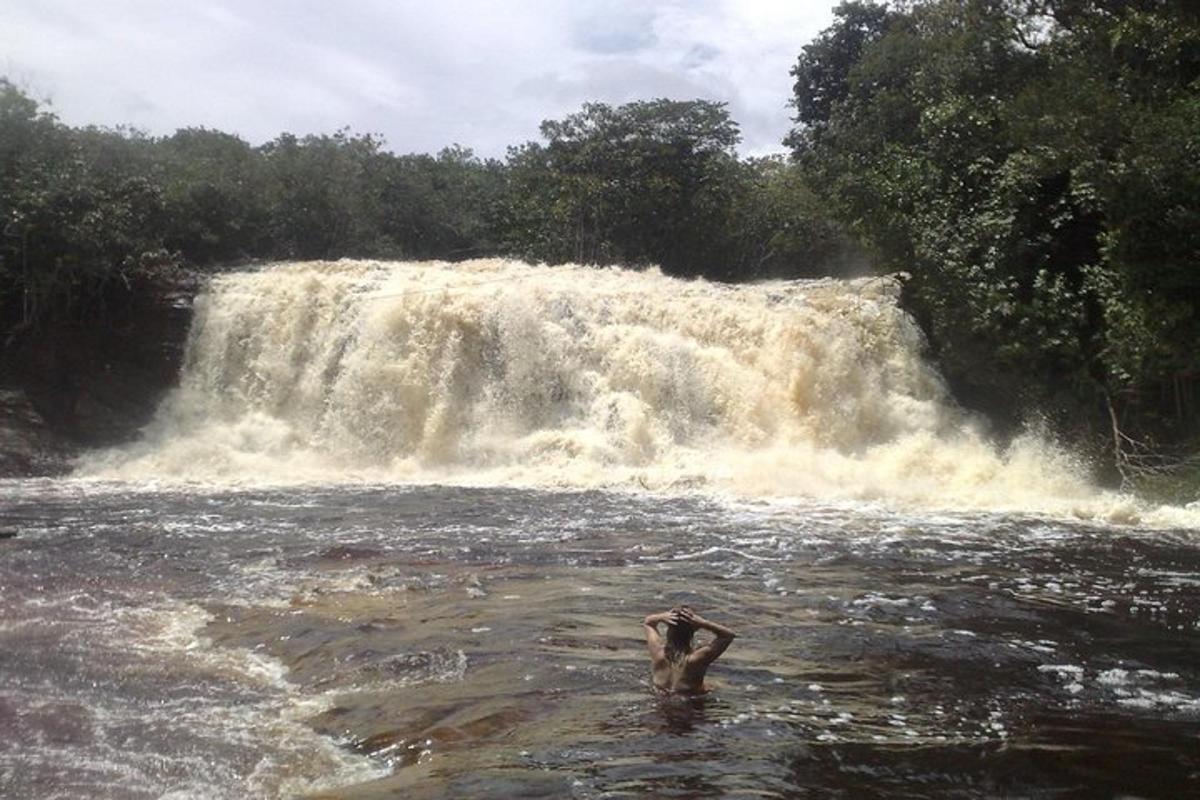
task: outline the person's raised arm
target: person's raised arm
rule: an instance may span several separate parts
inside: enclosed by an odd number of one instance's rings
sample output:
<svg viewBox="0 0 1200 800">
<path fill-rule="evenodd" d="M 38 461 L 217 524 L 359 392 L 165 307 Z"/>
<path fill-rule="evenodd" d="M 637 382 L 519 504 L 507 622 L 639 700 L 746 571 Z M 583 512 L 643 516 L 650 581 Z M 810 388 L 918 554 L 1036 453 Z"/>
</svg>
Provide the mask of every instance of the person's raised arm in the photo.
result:
<svg viewBox="0 0 1200 800">
<path fill-rule="evenodd" d="M 678 618 L 676 612 L 668 611 L 646 616 L 643 623 L 648 649 L 652 659 L 659 660 L 665 657 L 663 640 L 658 631 L 657 626 L 660 622 L 665 622 L 670 625 L 674 625 Z"/>
<path fill-rule="evenodd" d="M 722 625 L 707 620 L 697 615 L 689 609 L 684 609 L 681 613 L 681 619 L 699 629 L 706 630 L 714 634 L 715 638 L 708 644 L 698 648 L 691 653 L 688 661 L 706 667 L 718 658 L 728 647 L 737 635 L 732 630 Z"/>
</svg>

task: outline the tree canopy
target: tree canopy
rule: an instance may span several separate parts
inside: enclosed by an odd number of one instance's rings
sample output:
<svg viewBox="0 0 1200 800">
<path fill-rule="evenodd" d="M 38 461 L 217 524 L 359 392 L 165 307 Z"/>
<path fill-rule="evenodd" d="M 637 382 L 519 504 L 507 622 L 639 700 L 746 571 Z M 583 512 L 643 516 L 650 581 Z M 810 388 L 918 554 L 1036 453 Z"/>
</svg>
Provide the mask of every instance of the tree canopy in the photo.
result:
<svg viewBox="0 0 1200 800">
<path fill-rule="evenodd" d="M 453 145 L 436 154 L 393 155 L 380 137 L 344 129 L 330 135 L 283 135 L 256 147 L 231 134 L 197 127 L 156 139 L 128 129 L 69 128 L 10 82 L 0 80 L 0 210 L 4 224 L 0 248 L 0 305 L 9 330 L 81 318 L 101 305 L 108 286 L 180 264 L 206 270 L 256 259 L 361 257 L 458 259 L 488 255 L 513 255 L 536 261 L 659 265 L 671 273 L 730 279 L 812 273 L 823 255 L 849 246 L 809 194 L 782 190 L 799 182 L 798 174 L 778 162 L 737 159 L 738 128 L 721 103 L 657 99 L 616 106 L 589 102 L 577 113 L 542 123 L 543 140 L 513 147 L 505 161 L 479 159 L 468 149 Z"/>
</svg>

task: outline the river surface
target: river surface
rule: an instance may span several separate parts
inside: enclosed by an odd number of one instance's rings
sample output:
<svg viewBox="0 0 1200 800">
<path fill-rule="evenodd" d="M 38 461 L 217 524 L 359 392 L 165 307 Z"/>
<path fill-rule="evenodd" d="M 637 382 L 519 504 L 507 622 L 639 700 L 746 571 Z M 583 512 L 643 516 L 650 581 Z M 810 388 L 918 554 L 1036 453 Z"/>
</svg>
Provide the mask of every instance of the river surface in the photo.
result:
<svg viewBox="0 0 1200 800">
<path fill-rule="evenodd" d="M 1200 534 L 1010 514 L 890 512 L 868 504 L 731 500 L 712 495 L 449 487 L 315 486 L 231 490 L 146 488 L 109 481 L 0 481 L 0 757 L 0 795 L 5 798 L 544 797 L 607 798 L 658 797 L 1200 797 Z M 737 630 L 739 638 L 710 672 L 713 693 L 696 700 L 659 699 L 650 689 L 640 618 L 683 601 Z"/>
</svg>

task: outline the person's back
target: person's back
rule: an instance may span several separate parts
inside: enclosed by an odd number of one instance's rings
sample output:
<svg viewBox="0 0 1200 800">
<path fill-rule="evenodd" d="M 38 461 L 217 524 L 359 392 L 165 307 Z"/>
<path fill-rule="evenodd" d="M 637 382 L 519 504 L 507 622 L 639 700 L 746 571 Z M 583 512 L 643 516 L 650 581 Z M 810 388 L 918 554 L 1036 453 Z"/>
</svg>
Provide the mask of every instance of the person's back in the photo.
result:
<svg viewBox="0 0 1200 800">
<path fill-rule="evenodd" d="M 697 615 L 688 606 L 679 606 L 668 611 L 647 616 L 643 623 L 652 664 L 654 686 L 662 691 L 685 694 L 698 694 L 706 692 L 704 678 L 708 668 L 728 647 L 735 637 L 734 632 L 726 627 L 708 621 Z M 708 630 L 716 637 L 708 644 L 693 648 L 693 638 L 696 630 Z M 668 625 L 666 639 L 660 635 L 657 626 L 661 621 Z"/>
</svg>

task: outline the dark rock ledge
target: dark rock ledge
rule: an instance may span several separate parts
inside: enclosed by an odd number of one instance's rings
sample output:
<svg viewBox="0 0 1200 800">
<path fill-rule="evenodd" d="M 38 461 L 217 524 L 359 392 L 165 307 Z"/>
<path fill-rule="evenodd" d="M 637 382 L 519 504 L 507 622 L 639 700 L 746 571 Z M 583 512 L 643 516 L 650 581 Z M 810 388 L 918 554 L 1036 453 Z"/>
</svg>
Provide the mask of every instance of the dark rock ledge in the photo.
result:
<svg viewBox="0 0 1200 800">
<path fill-rule="evenodd" d="M 0 477 L 52 476 L 69 472 L 71 459 L 84 449 L 116 445 L 135 439 L 152 416 L 163 395 L 177 382 L 183 360 L 193 301 L 202 281 L 187 272 L 167 279 L 132 284 L 110 298 L 102 318 L 43 327 L 13 338 L 0 354 Z"/>
</svg>

